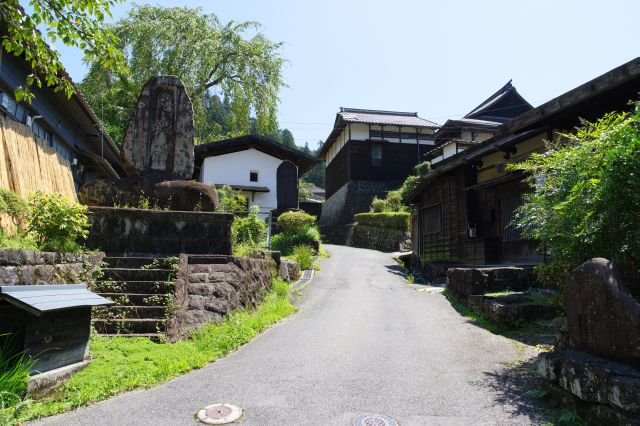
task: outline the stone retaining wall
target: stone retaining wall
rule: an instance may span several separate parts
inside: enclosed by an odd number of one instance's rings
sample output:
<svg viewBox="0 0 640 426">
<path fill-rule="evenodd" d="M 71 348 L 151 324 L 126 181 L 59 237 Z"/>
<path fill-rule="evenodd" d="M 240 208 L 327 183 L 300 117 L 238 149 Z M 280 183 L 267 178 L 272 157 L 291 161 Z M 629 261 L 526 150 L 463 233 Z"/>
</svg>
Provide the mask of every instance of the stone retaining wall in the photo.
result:
<svg viewBox="0 0 640 426">
<path fill-rule="evenodd" d="M 100 265 L 105 253 L 69 253 L 47 252 L 37 252 L 25 250 L 8 250 L 0 250 L 0 285 L 70 284 L 75 283 L 88 283 L 92 278 L 92 274 Z"/>
<path fill-rule="evenodd" d="M 462 303 L 467 304 L 469 295 L 481 295 L 490 292 L 509 290 L 524 290 L 535 285 L 535 279 L 532 268 L 516 267 L 479 267 L 475 268 L 450 268 L 447 272 L 447 287 Z"/>
<path fill-rule="evenodd" d="M 231 225 L 234 215 L 216 213 L 154 210 L 102 207 L 89 207 L 90 230 L 86 245 L 91 248 L 98 249 L 110 255 L 133 255 L 137 254 L 163 256 L 178 255 L 179 253 L 225 255 L 231 255 Z"/>
<path fill-rule="evenodd" d="M 320 231 L 323 237 L 324 242 L 330 244 L 345 245 L 353 247 L 372 249 L 384 252 L 392 252 L 406 250 L 411 248 L 410 235 L 407 231 L 397 229 L 393 229 L 360 225 L 356 224 L 337 226 L 321 226 Z"/>
<path fill-rule="evenodd" d="M 221 321 L 224 317 L 239 309 L 254 307 L 260 302 L 261 298 L 271 287 L 271 270 L 275 266 L 272 259 L 259 259 L 231 256 L 195 256 L 183 254 L 179 256 L 180 271 L 176 279 L 174 297 L 174 311 L 167 328 L 167 337 L 172 341 L 207 323 Z"/>
</svg>

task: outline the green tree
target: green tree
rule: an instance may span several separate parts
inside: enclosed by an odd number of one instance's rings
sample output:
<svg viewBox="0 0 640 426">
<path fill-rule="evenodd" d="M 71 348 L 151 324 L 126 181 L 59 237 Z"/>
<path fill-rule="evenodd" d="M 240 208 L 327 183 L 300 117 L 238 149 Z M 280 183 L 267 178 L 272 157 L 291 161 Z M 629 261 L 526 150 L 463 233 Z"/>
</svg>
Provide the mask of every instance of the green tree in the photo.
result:
<svg viewBox="0 0 640 426">
<path fill-rule="evenodd" d="M 539 241 L 546 247 L 554 263 L 548 270 L 557 271 L 555 284 L 561 284 L 566 273 L 573 267 L 592 257 L 606 257 L 617 264 L 626 280 L 627 285 L 638 294 L 638 274 L 640 260 L 640 104 L 636 104 L 633 114 L 609 113 L 594 123 L 586 123 L 573 134 L 564 135 L 558 142 L 550 143 L 547 152 L 540 154 L 533 154 L 530 159 L 511 167 L 528 173 L 532 192 L 527 195 L 525 204 L 518 211 L 515 223 L 526 235 Z"/>
<path fill-rule="evenodd" d="M 116 75 L 127 72 L 122 52 L 116 48 L 118 41 L 111 30 L 103 26 L 105 16 L 111 16 L 110 9 L 121 0 L 32 0 L 28 2 L 32 12 L 28 13 L 22 8 L 18 0 L 2 0 L 0 4 L 0 21 L 8 28 L 2 38 L 2 45 L 7 52 L 16 56 L 22 56 L 31 66 L 32 72 L 26 76 L 25 84 L 15 89 L 16 100 L 31 102 L 34 96 L 31 89 L 35 86 L 39 88 L 47 85 L 57 91 L 64 91 L 69 98 L 75 93 L 75 88 L 64 70 L 60 60 L 59 53 L 49 47 L 46 38 L 53 42 L 60 40 L 66 45 L 79 48 L 85 54 L 85 60 Z"/>
<path fill-rule="evenodd" d="M 280 54 L 281 44 L 270 41 L 260 31 L 260 25 L 255 22 L 232 23 L 222 24 L 214 14 L 204 14 L 202 10 L 183 7 L 166 8 L 147 5 L 134 5 L 127 17 L 118 22 L 110 28 L 120 41 L 119 46 L 131 71 L 129 75 L 118 75 L 104 68 L 97 61 L 90 61 L 90 69 L 81 86 L 93 107 L 99 110 L 103 107 L 105 125 L 116 141 L 120 139 L 140 90 L 149 78 L 161 74 L 178 76 L 182 80 L 193 103 L 197 143 L 206 142 L 251 132 L 253 113 L 255 130 L 262 135 L 278 132 L 276 115 L 280 88 L 284 86 L 281 71 L 284 61 Z M 224 101 L 224 123 L 220 123 L 219 105 L 209 92 L 215 89 Z"/>
<path fill-rule="evenodd" d="M 280 132 L 281 136 L 281 143 L 289 147 L 293 148 L 297 148 L 292 132 L 288 129 L 285 128 Z"/>
</svg>

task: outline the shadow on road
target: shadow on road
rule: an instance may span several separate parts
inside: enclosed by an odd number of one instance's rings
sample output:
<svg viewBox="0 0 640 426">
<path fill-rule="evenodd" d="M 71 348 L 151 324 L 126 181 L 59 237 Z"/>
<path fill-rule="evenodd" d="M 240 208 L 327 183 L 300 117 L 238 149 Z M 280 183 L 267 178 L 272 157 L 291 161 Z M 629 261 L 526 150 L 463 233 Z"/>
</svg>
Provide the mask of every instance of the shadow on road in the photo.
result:
<svg viewBox="0 0 640 426">
<path fill-rule="evenodd" d="M 510 408 L 513 415 L 527 417 L 533 424 L 541 424 L 548 420 L 554 410 L 541 400 L 534 396 L 540 392 L 541 381 L 533 371 L 533 359 L 527 361 L 507 366 L 497 371 L 485 372 L 483 380 L 473 383 L 473 385 L 490 389 L 495 400 L 495 404 Z"/>
</svg>

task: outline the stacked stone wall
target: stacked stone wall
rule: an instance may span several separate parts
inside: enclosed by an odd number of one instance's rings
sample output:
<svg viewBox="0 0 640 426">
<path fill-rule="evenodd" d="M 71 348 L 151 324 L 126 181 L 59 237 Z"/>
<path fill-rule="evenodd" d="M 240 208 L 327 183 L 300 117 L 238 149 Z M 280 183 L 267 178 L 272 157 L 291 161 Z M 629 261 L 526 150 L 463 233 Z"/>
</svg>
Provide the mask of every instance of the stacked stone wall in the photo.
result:
<svg viewBox="0 0 640 426">
<path fill-rule="evenodd" d="M 0 250 L 0 285 L 29 285 L 88 283 L 92 278 L 92 274 L 100 265 L 104 253 L 73 253 L 39 252 L 24 250 L 8 250 Z"/>
<path fill-rule="evenodd" d="M 180 255 L 180 271 L 176 280 L 174 298 L 174 312 L 168 326 L 167 333 L 170 340 L 174 340 L 207 323 L 221 321 L 224 317 L 239 309 L 244 309 L 257 306 L 261 299 L 271 288 L 272 278 L 271 271 L 274 266 L 273 259 L 259 259 L 231 256 L 198 256 Z"/>
</svg>

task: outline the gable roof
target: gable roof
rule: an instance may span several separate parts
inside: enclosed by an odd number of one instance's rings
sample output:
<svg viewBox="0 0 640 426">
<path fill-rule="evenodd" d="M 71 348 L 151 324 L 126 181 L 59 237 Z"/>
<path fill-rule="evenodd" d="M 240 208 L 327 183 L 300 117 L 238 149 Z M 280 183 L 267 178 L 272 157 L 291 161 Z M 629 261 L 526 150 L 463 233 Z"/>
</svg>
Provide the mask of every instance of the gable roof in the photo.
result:
<svg viewBox="0 0 640 426">
<path fill-rule="evenodd" d="M 246 135 L 237 137 L 195 146 L 195 165 L 196 169 L 200 169 L 204 158 L 222 155 L 230 153 L 242 151 L 250 149 L 254 149 L 283 160 L 288 160 L 295 164 L 298 168 L 298 175 L 302 176 L 308 172 L 315 166 L 322 161 L 297 149 L 291 148 L 283 144 L 266 137 L 254 135 Z"/>
<path fill-rule="evenodd" d="M 323 156 L 327 150 L 335 141 L 340 133 L 348 124 L 357 123 L 372 125 L 387 125 L 404 127 L 437 129 L 441 126 L 436 123 L 419 117 L 417 112 L 408 112 L 362 109 L 341 107 L 336 117 L 332 131 L 327 139 L 318 152 L 318 156 Z"/>
<path fill-rule="evenodd" d="M 496 122 L 505 122 L 533 108 L 533 106 L 520 95 L 512 84 L 512 79 L 506 85 L 502 87 L 465 116 L 464 118 L 471 119 L 478 119 Z"/>
<path fill-rule="evenodd" d="M 528 111 L 500 126 L 498 135 L 471 147 L 434 165 L 434 170 L 422 176 L 417 186 L 403 201 L 407 203 L 415 202 L 424 188 L 439 175 L 460 166 L 476 160 L 478 158 L 507 147 L 545 132 L 556 125 L 578 124 L 581 118 L 594 119 L 605 113 L 618 109 L 630 109 L 629 100 L 637 100 L 640 96 L 640 56 L 589 81 L 539 106 Z"/>
</svg>

